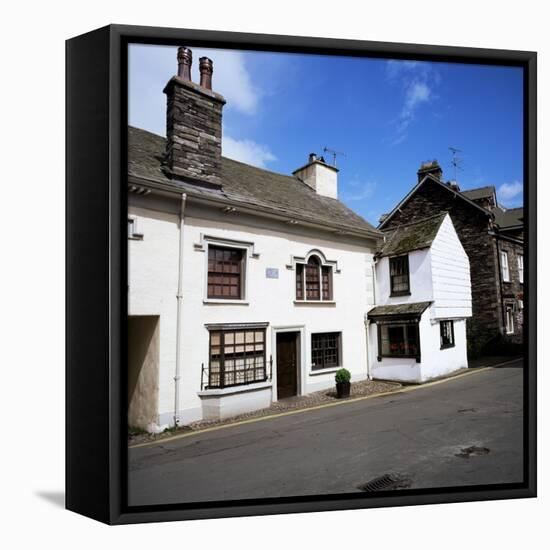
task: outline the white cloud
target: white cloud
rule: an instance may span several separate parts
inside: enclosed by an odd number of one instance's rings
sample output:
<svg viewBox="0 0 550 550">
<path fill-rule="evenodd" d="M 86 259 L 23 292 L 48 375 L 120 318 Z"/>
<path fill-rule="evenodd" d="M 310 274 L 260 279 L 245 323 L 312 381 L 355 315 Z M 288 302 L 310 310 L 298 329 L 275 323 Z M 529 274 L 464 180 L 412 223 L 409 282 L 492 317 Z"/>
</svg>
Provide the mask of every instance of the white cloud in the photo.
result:
<svg viewBox="0 0 550 550">
<path fill-rule="evenodd" d="M 376 188 L 376 182 L 368 182 L 364 183 L 357 180 L 353 180 L 346 186 L 348 190 L 343 190 L 342 195 L 342 199 L 349 202 L 360 201 L 365 199 L 371 197 L 374 192 Z"/>
<path fill-rule="evenodd" d="M 520 181 L 515 181 L 511 183 L 505 183 L 499 186 L 497 192 L 497 196 L 500 202 L 505 206 L 512 206 L 519 203 L 520 205 L 523 191 L 523 185 Z"/>
<path fill-rule="evenodd" d="M 435 97 L 433 91 L 433 86 L 439 83 L 439 75 L 429 63 L 414 61 L 407 61 L 389 60 L 386 65 L 387 78 L 392 81 L 398 80 L 404 90 L 404 102 L 400 113 L 395 122 L 395 136 L 393 142 L 394 145 L 401 143 L 408 137 L 408 128 L 414 120 L 418 110 L 421 105 L 429 102 Z"/>
<path fill-rule="evenodd" d="M 222 149 L 223 155 L 238 161 L 256 166 L 261 168 L 265 168 L 267 163 L 277 159 L 266 146 L 247 139 L 242 140 L 238 140 L 226 135 L 222 141 Z"/>
<path fill-rule="evenodd" d="M 247 115 L 252 115 L 256 113 L 261 95 L 261 91 L 253 83 L 252 78 L 247 67 L 244 53 L 235 51 L 213 50 L 193 49 L 192 79 L 196 82 L 200 82 L 199 69 L 199 57 L 207 56 L 213 60 L 213 89 L 223 95 L 227 102 L 226 108 L 236 110 Z"/>
</svg>

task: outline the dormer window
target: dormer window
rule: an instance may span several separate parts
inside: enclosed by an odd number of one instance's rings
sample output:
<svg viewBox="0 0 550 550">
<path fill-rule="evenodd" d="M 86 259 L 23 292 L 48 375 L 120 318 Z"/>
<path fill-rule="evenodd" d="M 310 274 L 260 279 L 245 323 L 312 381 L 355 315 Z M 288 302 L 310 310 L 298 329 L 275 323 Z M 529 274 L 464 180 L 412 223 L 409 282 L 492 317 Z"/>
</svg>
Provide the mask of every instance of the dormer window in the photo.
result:
<svg viewBox="0 0 550 550">
<path fill-rule="evenodd" d="M 389 259 L 390 273 L 390 296 L 401 296 L 410 294 L 410 289 L 409 266 L 408 255 L 401 256 L 395 257 Z"/>
<path fill-rule="evenodd" d="M 331 302 L 333 299 L 333 265 L 324 265 L 320 257 L 312 253 L 305 263 L 296 263 L 296 301 L 326 302 Z"/>
</svg>

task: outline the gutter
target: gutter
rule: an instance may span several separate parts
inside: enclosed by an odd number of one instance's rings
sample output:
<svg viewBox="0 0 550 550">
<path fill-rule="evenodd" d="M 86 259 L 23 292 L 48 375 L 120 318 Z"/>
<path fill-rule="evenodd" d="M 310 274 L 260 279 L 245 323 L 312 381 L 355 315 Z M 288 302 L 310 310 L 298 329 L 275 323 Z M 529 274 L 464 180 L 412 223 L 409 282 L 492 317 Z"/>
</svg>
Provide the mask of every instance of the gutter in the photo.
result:
<svg viewBox="0 0 550 550">
<path fill-rule="evenodd" d="M 177 300 L 176 329 L 176 357 L 174 381 L 174 425 L 179 426 L 179 418 L 180 402 L 179 387 L 181 360 L 181 320 L 182 300 L 183 298 L 182 291 L 184 244 L 184 224 L 187 195 L 182 192 L 181 197 L 179 220 L 179 246 L 178 269 L 178 283 L 176 296 Z"/>
</svg>

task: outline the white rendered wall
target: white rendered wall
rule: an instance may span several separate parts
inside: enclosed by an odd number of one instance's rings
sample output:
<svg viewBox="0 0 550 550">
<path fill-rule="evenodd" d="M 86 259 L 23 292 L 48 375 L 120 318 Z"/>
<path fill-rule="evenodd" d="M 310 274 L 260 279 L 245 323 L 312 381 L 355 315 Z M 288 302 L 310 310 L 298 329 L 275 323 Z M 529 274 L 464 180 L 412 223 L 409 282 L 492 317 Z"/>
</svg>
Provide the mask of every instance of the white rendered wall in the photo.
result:
<svg viewBox="0 0 550 550">
<path fill-rule="evenodd" d="M 373 306 L 372 248 L 326 238 L 300 236 L 284 231 L 238 224 L 239 215 L 229 215 L 226 222 L 186 214 L 184 229 L 184 259 L 181 344 L 180 421 L 185 423 L 202 417 L 200 392 L 201 364 L 208 365 L 209 333 L 204 324 L 267 322 L 266 341 L 266 358 L 276 354 L 273 348 L 275 328 L 294 327 L 303 334 L 298 393 L 305 393 L 334 386 L 334 368 L 322 373 L 311 371 L 311 333 L 316 332 L 342 332 L 342 366 L 350 370 L 353 382 L 367 377 L 364 313 Z M 159 408 L 161 424 L 171 422 L 174 412 L 175 325 L 178 255 L 178 227 L 176 215 L 159 214 L 155 211 L 133 208 L 130 213 L 138 216 L 138 230 L 144 234 L 143 241 L 130 241 L 130 314 L 160 314 L 161 343 Z M 246 304 L 205 303 L 207 255 L 203 240 L 205 236 L 254 243 L 246 262 Z M 287 268 L 293 256 L 303 257 L 313 249 L 320 249 L 328 261 L 336 261 L 338 270 L 333 273 L 334 304 L 295 304 L 295 270 Z M 279 279 L 266 278 L 266 268 L 278 268 Z M 273 364 L 273 386 L 276 387 L 276 364 Z"/>
<path fill-rule="evenodd" d="M 434 307 L 432 311 L 433 317 L 438 319 L 445 318 L 463 318 L 472 316 L 472 304 L 469 260 L 455 231 L 451 218 L 448 214 L 443 221 L 436 237 L 431 246 L 431 268 L 433 280 L 433 291 Z"/>
<path fill-rule="evenodd" d="M 166 409 L 169 402 L 174 402 L 174 384 L 176 337 L 176 302 L 178 267 L 179 220 L 177 215 L 131 206 L 129 206 L 129 215 L 137 218 L 137 231 L 144 234 L 143 240 L 128 240 L 129 259 L 128 264 L 129 280 L 128 315 L 159 315 L 159 359 L 160 363 L 159 376 L 159 404 L 161 410 Z M 164 418 L 160 423 L 167 423 Z"/>
<path fill-rule="evenodd" d="M 376 301 L 376 305 L 389 305 L 407 303 L 413 303 L 433 300 L 432 273 L 432 265 L 429 248 L 408 252 L 410 281 L 410 295 L 390 297 L 390 282 L 389 261 L 389 257 L 383 257 L 379 259 L 376 265 L 376 284 L 377 282 Z"/>
<path fill-rule="evenodd" d="M 440 329 L 439 322 L 431 319 L 430 307 L 422 316 L 419 324 L 421 351 L 421 363 L 417 363 L 415 358 L 393 358 L 383 357 L 379 363 L 377 359 L 378 348 L 377 335 L 378 325 L 371 323 L 369 330 L 369 335 L 371 370 L 373 378 L 377 379 L 401 381 L 413 383 L 419 383 L 451 373 L 462 368 L 467 368 L 466 321 L 462 319 L 454 320 L 455 347 L 440 350 Z"/>
</svg>

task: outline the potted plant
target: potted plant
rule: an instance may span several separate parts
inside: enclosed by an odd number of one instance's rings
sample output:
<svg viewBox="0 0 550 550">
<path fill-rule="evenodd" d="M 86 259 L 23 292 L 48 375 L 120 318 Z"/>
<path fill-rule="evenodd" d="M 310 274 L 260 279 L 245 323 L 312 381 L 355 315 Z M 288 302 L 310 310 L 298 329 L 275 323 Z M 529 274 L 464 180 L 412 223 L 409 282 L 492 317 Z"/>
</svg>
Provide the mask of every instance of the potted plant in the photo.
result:
<svg viewBox="0 0 550 550">
<path fill-rule="evenodd" d="M 336 388 L 337 394 L 337 398 L 342 398 L 349 397 L 350 393 L 350 384 L 351 374 L 348 370 L 344 368 L 340 368 L 335 375 Z"/>
</svg>

